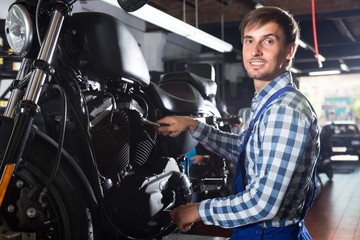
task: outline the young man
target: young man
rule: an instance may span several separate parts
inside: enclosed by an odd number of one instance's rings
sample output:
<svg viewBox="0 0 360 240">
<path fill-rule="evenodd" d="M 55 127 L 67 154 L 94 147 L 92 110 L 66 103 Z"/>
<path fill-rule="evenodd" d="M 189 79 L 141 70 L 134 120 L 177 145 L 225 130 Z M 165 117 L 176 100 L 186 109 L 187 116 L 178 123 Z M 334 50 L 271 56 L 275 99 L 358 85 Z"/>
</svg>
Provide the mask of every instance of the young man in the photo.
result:
<svg viewBox="0 0 360 240">
<path fill-rule="evenodd" d="M 181 131 L 190 131 L 193 137 L 197 139 L 208 149 L 227 159 L 237 161 L 238 168 L 234 183 L 234 194 L 225 198 L 208 199 L 201 202 L 178 207 L 170 212 L 170 216 L 177 225 L 179 230 L 183 232 L 189 230 L 194 222 L 201 221 L 205 223 L 234 229 L 232 239 L 311 239 L 303 223 L 303 219 L 306 213 L 312 194 L 312 182 L 314 175 L 316 161 L 319 154 L 319 129 L 316 115 L 310 104 L 302 94 L 295 89 L 291 74 L 287 69 L 290 65 L 296 51 L 297 46 L 296 42 L 299 37 L 299 28 L 291 15 L 277 7 L 264 7 L 250 12 L 244 19 L 240 27 L 243 46 L 243 63 L 249 76 L 253 79 L 256 92 L 251 104 L 252 113 L 251 118 L 254 122 L 252 128 L 238 135 L 234 135 L 222 132 L 196 120 L 185 117 L 165 117 L 157 122 L 166 123 L 170 126 L 158 128 L 159 133 L 173 137 L 177 136 Z"/>
</svg>

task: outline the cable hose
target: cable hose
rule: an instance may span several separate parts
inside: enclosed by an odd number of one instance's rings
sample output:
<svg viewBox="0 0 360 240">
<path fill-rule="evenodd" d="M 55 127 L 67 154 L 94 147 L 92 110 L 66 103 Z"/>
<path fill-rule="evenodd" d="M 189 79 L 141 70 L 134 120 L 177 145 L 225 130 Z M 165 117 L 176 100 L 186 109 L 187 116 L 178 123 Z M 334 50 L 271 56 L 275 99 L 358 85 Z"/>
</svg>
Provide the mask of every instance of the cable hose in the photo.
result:
<svg viewBox="0 0 360 240">
<path fill-rule="evenodd" d="M 59 134 L 58 147 L 56 155 L 56 162 L 55 166 L 52 171 L 47 184 L 46 187 L 47 188 L 51 185 L 54 180 L 58 170 L 60 163 L 61 158 L 61 154 L 63 150 L 63 146 L 65 135 L 66 124 L 67 112 L 67 98 L 65 93 L 63 89 L 58 85 L 54 85 L 50 87 L 58 90 L 61 96 L 62 104 L 62 116 L 60 120 L 60 130 Z"/>
<path fill-rule="evenodd" d="M 55 165 L 53 168 L 48 181 L 46 185 L 42 190 L 39 195 L 38 200 L 38 202 L 42 204 L 43 202 L 43 198 L 46 196 L 48 189 L 54 180 L 58 171 L 61 159 L 61 154 L 63 150 L 63 146 L 65 135 L 66 126 L 67 112 L 67 98 L 64 89 L 62 88 L 58 85 L 52 85 L 51 88 L 58 90 L 61 96 L 62 104 L 62 116 L 60 120 L 60 125 L 59 123 L 60 128 L 58 144 L 58 147 L 55 159 Z"/>
</svg>

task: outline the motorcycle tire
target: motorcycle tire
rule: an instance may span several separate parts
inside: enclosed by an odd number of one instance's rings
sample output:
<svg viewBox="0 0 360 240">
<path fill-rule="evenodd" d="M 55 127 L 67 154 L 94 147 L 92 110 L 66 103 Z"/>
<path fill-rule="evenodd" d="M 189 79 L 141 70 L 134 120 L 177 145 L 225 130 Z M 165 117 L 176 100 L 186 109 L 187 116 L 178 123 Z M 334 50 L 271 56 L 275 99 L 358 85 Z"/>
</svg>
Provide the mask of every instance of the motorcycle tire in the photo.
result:
<svg viewBox="0 0 360 240">
<path fill-rule="evenodd" d="M 19 166 L 9 193 L 5 206 L 16 206 L 14 212 L 4 211 L 0 213 L 11 228 L 10 231 L 22 232 L 22 236 L 31 236 L 31 239 L 45 240 L 49 239 L 70 240 L 87 240 L 94 239 L 93 234 L 92 220 L 89 205 L 81 191 L 84 187 L 80 184 L 78 180 L 74 175 L 74 171 L 70 168 L 67 160 L 62 157 L 58 171 L 54 180 L 48 188 L 46 193 L 42 200 L 44 206 L 37 208 L 38 216 L 40 216 L 37 220 L 27 219 L 21 213 L 21 206 L 30 201 L 31 206 L 37 205 L 38 201 L 31 198 L 22 201 L 22 195 L 26 196 L 31 190 L 39 188 L 42 189 L 48 182 L 51 163 L 50 159 L 53 159 L 56 152 L 53 146 L 44 139 L 36 137 L 31 141 L 30 149 Z M 28 229 L 34 227 L 35 223 L 39 224 L 36 230 L 29 232 Z M 0 229 L 5 227 L 0 222 Z M 25 194 L 21 193 L 28 189 Z M 35 197 L 38 198 L 38 192 Z M 21 221 L 18 219 L 26 219 Z"/>
</svg>

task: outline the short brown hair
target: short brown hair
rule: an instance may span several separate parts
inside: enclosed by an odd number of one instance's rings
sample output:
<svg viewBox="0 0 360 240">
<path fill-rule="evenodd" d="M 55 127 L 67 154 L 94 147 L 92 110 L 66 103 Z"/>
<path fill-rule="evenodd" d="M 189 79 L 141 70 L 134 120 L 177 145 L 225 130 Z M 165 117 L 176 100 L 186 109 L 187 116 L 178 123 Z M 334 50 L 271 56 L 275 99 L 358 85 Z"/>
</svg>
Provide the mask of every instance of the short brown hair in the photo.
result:
<svg viewBox="0 0 360 240">
<path fill-rule="evenodd" d="M 300 37 L 300 29 L 298 24 L 292 15 L 286 11 L 277 7 L 267 6 L 265 7 L 259 8 L 252 11 L 247 14 L 242 21 L 239 28 L 241 32 L 241 41 L 243 44 L 244 36 L 244 32 L 246 27 L 254 28 L 256 27 L 260 27 L 268 23 L 273 22 L 279 25 L 283 31 L 285 35 L 285 44 L 287 45 L 291 43 L 295 43 L 295 53 L 297 48 L 297 42 Z M 289 61 L 289 65 L 290 67 L 293 61 Z"/>
<path fill-rule="evenodd" d="M 300 30 L 298 25 L 293 16 L 286 11 L 279 8 L 275 7 L 266 6 L 261 8 L 256 9 L 248 13 L 242 21 L 240 25 L 241 37 L 241 42 L 243 42 L 244 35 L 244 31 L 246 27 L 260 27 L 268 23 L 273 22 L 277 23 L 283 30 L 285 34 L 286 38 L 286 45 L 292 43 L 296 43 L 298 39 L 300 34 Z"/>
</svg>

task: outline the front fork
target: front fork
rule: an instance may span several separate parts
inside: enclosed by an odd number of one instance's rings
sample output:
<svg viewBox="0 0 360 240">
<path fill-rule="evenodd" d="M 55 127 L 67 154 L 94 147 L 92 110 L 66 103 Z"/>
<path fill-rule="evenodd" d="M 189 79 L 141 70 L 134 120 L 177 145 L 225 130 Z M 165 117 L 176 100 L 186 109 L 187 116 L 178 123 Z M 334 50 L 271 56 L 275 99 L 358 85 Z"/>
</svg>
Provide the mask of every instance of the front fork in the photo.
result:
<svg viewBox="0 0 360 240">
<path fill-rule="evenodd" d="M 20 162 L 30 131 L 35 115 L 39 110 L 38 102 L 43 84 L 49 75 L 53 73 L 53 70 L 51 64 L 56 47 L 59 35 L 64 21 L 65 15 L 69 14 L 69 7 L 62 4 L 57 4 L 53 10 L 49 26 L 39 53 L 37 58 L 33 63 L 34 70 L 32 70 L 31 76 L 26 91 L 18 106 L 17 103 L 17 99 L 19 98 L 20 90 L 16 89 L 12 94 L 5 111 L 6 115 L 5 116 L 14 119 L 14 123 L 10 137 L 7 146 L 0 164 L 0 168 L 2 175 L 0 182 L 1 195 L 0 196 L 0 209 L 1 207 L 11 178 Z"/>
</svg>

